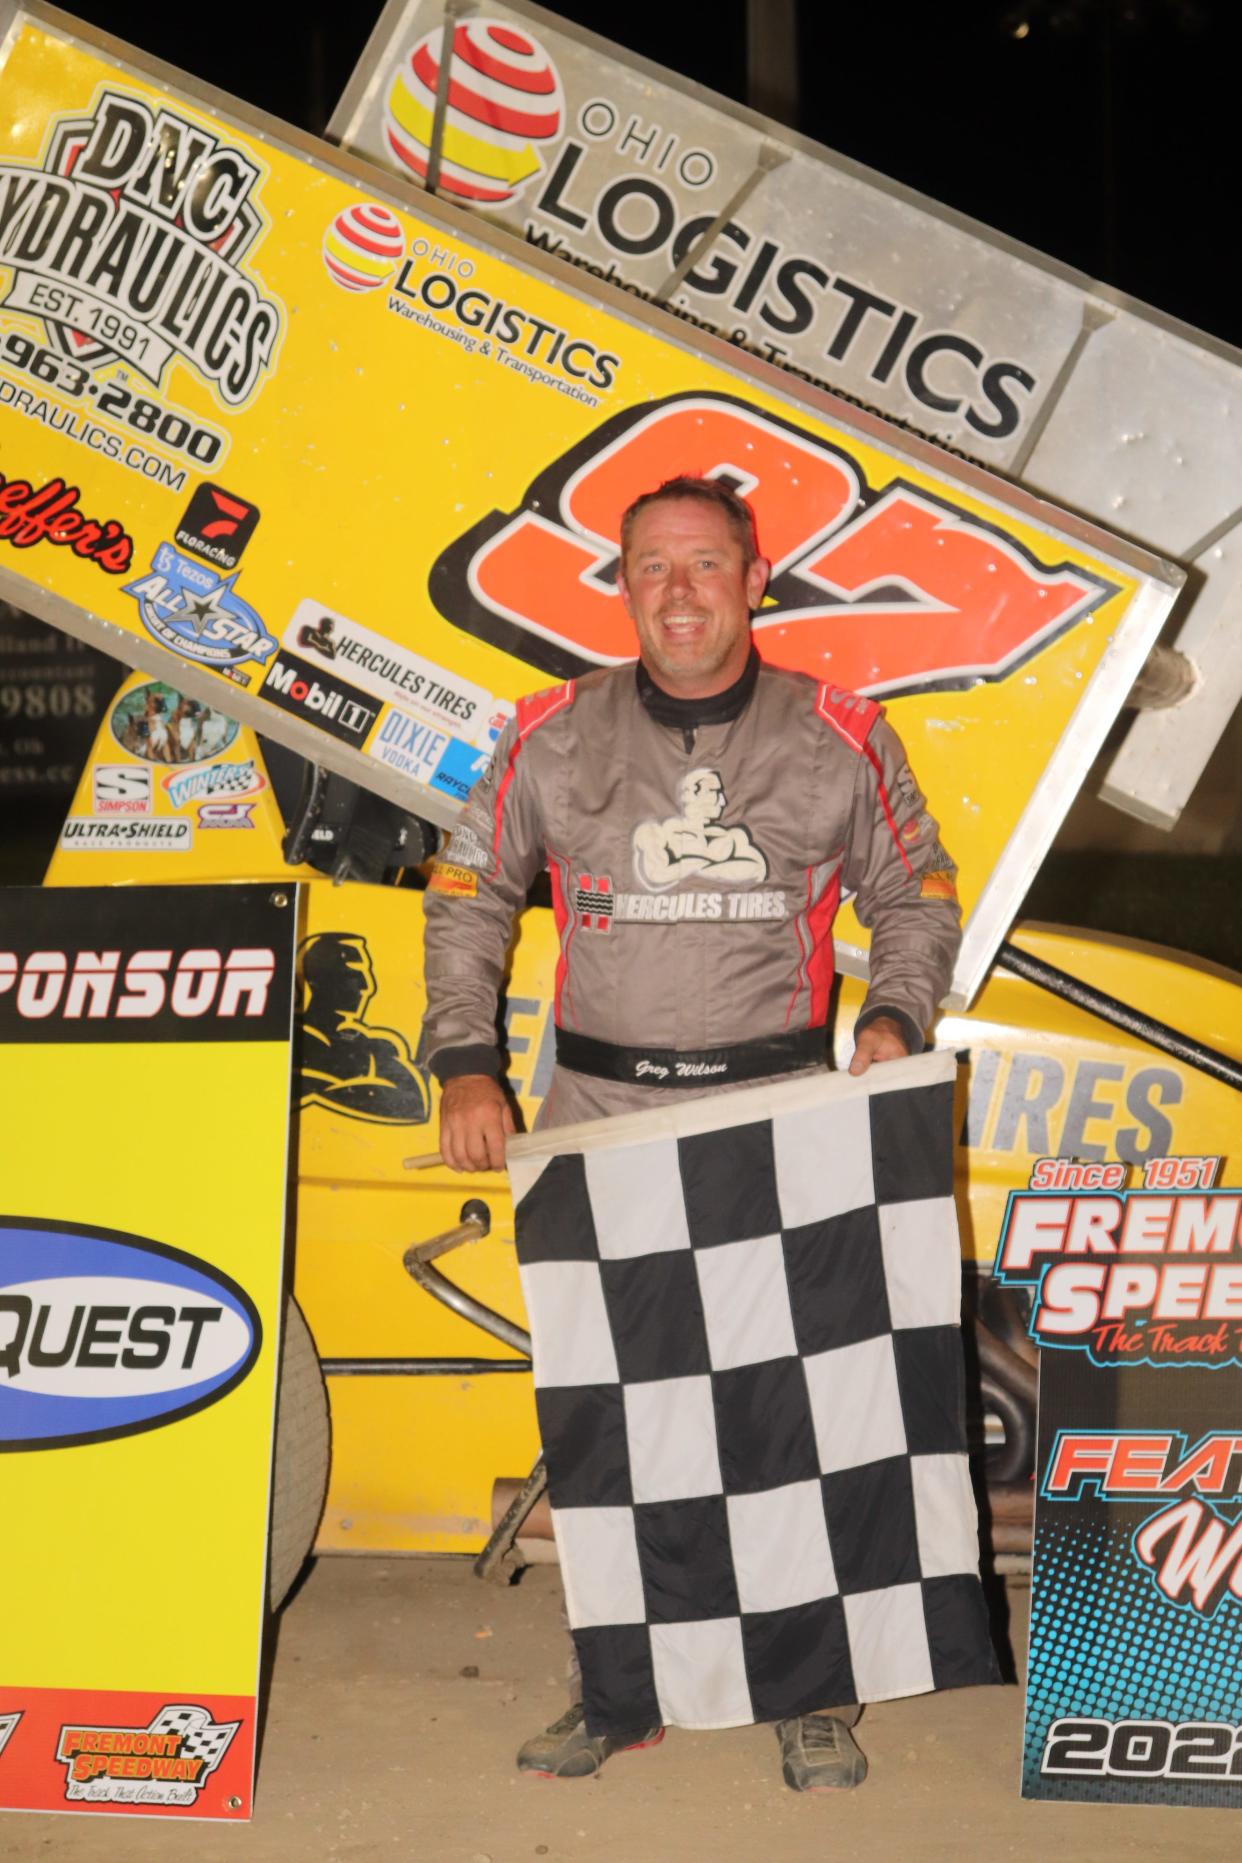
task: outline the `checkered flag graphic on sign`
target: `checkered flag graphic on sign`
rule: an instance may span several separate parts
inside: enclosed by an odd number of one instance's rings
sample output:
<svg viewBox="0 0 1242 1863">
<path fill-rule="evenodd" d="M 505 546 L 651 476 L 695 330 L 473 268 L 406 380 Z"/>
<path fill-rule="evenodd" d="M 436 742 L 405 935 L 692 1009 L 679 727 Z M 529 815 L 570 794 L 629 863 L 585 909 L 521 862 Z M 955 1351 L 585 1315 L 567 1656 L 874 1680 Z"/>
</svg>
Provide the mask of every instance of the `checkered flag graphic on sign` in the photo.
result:
<svg viewBox="0 0 1242 1863">
<path fill-rule="evenodd" d="M 532 1333 L 536 1397 L 569 1618 L 581 1664 L 587 1725 L 595 1734 L 668 1724 L 702 1729 L 781 1719 L 827 1707 L 998 1680 L 978 1571 L 977 1520 L 966 1455 L 958 1234 L 952 1193 L 954 1056 L 931 1055 L 874 1067 L 861 1079 L 824 1073 L 510 1142 L 520 1272 Z"/>
<path fill-rule="evenodd" d="M 164 1708 L 150 1723 L 151 1732 L 169 1733 L 181 1736 L 180 1756 L 204 1761 L 203 1778 L 217 1767 L 241 1725 L 240 1721 L 219 1724 L 212 1721 L 210 1713 L 201 1707 L 190 1705 L 171 1705 Z"/>
</svg>

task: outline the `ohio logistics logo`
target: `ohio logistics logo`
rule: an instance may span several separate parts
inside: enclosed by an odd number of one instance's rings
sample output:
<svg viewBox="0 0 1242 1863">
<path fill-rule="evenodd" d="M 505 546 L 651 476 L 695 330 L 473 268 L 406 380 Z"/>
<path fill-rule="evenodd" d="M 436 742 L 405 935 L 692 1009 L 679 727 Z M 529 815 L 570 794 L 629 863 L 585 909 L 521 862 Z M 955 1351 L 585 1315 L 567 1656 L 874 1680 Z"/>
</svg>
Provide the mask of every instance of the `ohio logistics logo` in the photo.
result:
<svg viewBox="0 0 1242 1863">
<path fill-rule="evenodd" d="M 241 1725 L 240 1721 L 215 1723 L 208 1710 L 195 1704 L 165 1706 L 146 1727 L 70 1726 L 62 1727 L 55 1756 L 66 1768 L 65 1798 L 72 1802 L 193 1806 L 208 1778 L 219 1766 Z"/>
<path fill-rule="evenodd" d="M 838 447 L 729 395 L 676 395 L 611 417 L 538 474 L 516 513 L 492 512 L 450 545 L 433 565 L 428 586 L 438 609 L 451 623 L 559 679 L 634 658 L 635 638 L 616 585 L 620 514 L 638 493 L 681 472 L 720 479 L 737 487 L 754 510 L 761 548 L 773 566 L 768 605 L 755 617 L 755 639 L 765 660 L 857 692 L 884 694 L 963 687 L 1004 678 L 1116 593 L 1117 586 L 1078 566 L 1044 566 L 1002 529 L 897 478 L 878 491 L 868 485 L 860 463 Z"/>
<path fill-rule="evenodd" d="M 81 1225 L 12 1217 L 0 1220 L 0 1451 L 39 1450 L 107 1440 L 160 1427 L 207 1407 L 227 1395 L 253 1369 L 263 1334 L 255 1306 L 243 1289 L 216 1268 L 172 1247 L 122 1232 Z"/>
<path fill-rule="evenodd" d="M 264 293 L 241 264 L 266 225 L 254 198 L 264 171 L 245 148 L 210 126 L 163 104 L 156 108 L 128 92 L 104 87 L 90 115 L 61 117 L 54 122 L 40 166 L 11 161 L 0 164 L 0 265 L 13 268 L 4 308 L 34 315 L 64 355 L 91 368 L 116 358 L 157 386 L 178 356 L 231 408 L 245 404 L 274 358 L 282 330 L 282 307 Z"/>
<path fill-rule="evenodd" d="M 440 143 L 439 191 L 476 205 L 494 207 L 514 199 L 544 168 L 538 149 L 555 141 L 562 133 L 565 99 L 557 70 L 537 39 L 510 21 L 484 18 L 464 21 L 453 28 L 450 56 L 451 73 Z M 444 42 L 442 26 L 421 37 L 397 66 L 386 97 L 384 136 L 390 154 L 422 181 L 427 177 Z"/>
</svg>

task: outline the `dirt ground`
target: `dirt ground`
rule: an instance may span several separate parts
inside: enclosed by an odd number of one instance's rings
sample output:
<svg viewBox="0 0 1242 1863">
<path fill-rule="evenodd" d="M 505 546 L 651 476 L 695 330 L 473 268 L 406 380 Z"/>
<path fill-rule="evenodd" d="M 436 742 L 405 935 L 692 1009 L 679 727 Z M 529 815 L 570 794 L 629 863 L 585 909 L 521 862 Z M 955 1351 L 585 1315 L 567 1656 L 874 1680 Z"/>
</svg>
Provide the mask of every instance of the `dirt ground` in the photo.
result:
<svg viewBox="0 0 1242 1863">
<path fill-rule="evenodd" d="M 336 1863 L 487 1863 L 608 1857 L 611 1863 L 790 1863 L 833 1856 L 888 1859 L 1097 1863 L 1104 1857 L 1174 1860 L 1237 1857 L 1242 1823 L 1235 1813 L 1022 1803 L 1016 1784 L 1023 1703 L 1017 1686 L 917 1698 L 870 1709 L 858 1734 L 872 1766 L 868 1781 L 855 1793 L 798 1798 L 782 1785 L 772 1731 L 759 1727 L 707 1735 L 672 1731 L 654 1750 L 614 1757 L 598 1781 L 553 1783 L 517 1776 L 511 1758 L 521 1739 L 562 1710 L 556 1572 L 533 1566 L 516 1589 L 496 1590 L 475 1580 L 464 1560 L 319 1559 L 279 1622 L 254 1822 L 229 1828 L 195 1823 L 0 1814 L 0 1863 Z M 1011 1634 L 1019 1652 L 1025 1644 L 1025 1589 L 1010 1586 Z"/>
</svg>

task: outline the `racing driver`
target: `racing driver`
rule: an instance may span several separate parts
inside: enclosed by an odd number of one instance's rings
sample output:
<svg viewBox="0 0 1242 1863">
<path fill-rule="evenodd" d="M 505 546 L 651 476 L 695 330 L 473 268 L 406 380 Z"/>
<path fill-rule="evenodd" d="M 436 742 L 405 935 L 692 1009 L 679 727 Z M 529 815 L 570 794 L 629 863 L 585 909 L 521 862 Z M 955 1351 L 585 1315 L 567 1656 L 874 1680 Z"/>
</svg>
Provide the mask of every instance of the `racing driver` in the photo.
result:
<svg viewBox="0 0 1242 1863">
<path fill-rule="evenodd" d="M 718 481 L 678 477 L 637 498 L 622 517 L 618 590 L 638 633 L 639 662 L 585 675 L 522 700 L 461 816 L 426 892 L 426 1054 L 441 1085 L 440 1144 L 444 1163 L 457 1170 L 501 1169 L 514 1122 L 501 1081 L 495 1015 L 513 923 L 538 872 L 547 867 L 561 948 L 555 986 L 557 1064 L 539 1125 L 562 1125 L 648 1108 L 671 1096 L 718 1091 L 826 1064 L 835 912 L 846 895 L 871 933 L 868 992 L 856 1023 L 851 1074 L 917 1051 L 950 978 L 961 935 L 952 868 L 896 736 L 875 702 L 761 662 L 750 633 L 768 578 L 747 503 Z M 785 1780 L 794 1790 L 855 1786 L 867 1768 L 851 1731 L 860 1710 L 845 1705 L 777 1724 Z M 590 1737 L 578 1702 L 519 1751 L 519 1768 L 565 1778 L 594 1775 L 612 1752 L 660 1738 L 655 1727 L 624 1737 Z"/>
</svg>

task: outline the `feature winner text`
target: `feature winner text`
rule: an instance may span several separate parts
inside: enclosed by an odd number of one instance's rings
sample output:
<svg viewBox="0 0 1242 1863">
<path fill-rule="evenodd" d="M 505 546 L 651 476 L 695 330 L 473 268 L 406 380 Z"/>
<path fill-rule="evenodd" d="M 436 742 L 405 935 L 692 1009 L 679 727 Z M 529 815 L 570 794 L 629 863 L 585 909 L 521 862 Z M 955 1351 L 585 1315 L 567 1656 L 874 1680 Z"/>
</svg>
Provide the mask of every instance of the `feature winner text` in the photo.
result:
<svg viewBox="0 0 1242 1863">
<path fill-rule="evenodd" d="M 1219 1158 L 1150 1159 L 1141 1189 L 1123 1189 L 1128 1167 L 1120 1164 L 1080 1165 L 1057 1159 L 1039 1159 L 1032 1173 L 1030 1189 L 1010 1194 L 995 1266 L 998 1281 L 1032 1290 L 1029 1332 L 1038 1345 L 1085 1350 L 1096 1363 L 1242 1363 L 1242 1190 L 1211 1191 L 1219 1166 Z"/>
</svg>

